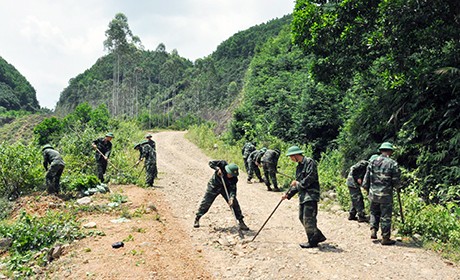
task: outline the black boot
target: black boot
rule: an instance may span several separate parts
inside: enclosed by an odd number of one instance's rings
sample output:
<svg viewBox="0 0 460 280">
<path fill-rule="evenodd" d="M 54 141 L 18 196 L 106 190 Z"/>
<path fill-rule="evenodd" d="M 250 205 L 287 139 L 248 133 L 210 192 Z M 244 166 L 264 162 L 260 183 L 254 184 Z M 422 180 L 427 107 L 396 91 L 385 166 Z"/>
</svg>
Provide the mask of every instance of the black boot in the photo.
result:
<svg viewBox="0 0 460 280">
<path fill-rule="evenodd" d="M 390 237 L 383 237 L 383 238 L 381 242 L 382 245 L 393 245 L 397 242 L 395 240 L 391 240 Z"/>
<path fill-rule="evenodd" d="M 349 220 L 357 220 L 356 214 L 350 213 L 348 219 Z"/>
<path fill-rule="evenodd" d="M 358 221 L 359 223 L 368 222 L 369 220 L 367 216 L 363 213 L 358 213 Z"/>
<path fill-rule="evenodd" d="M 239 225 L 240 230 L 244 230 L 245 231 L 249 230 L 248 226 L 244 223 L 243 219 L 240 219 L 239 221 L 238 219 Z"/>
<path fill-rule="evenodd" d="M 308 243 L 308 242 L 306 243 L 301 243 L 299 244 L 301 248 L 314 248 L 318 247 L 318 244 L 312 243 Z"/>
<path fill-rule="evenodd" d="M 371 234 L 370 238 L 373 239 L 377 239 L 377 229 L 373 228 L 371 228 Z"/>
<path fill-rule="evenodd" d="M 200 219 L 198 216 L 195 218 L 194 225 L 193 224 L 194 228 L 199 228 L 200 227 L 199 220 Z"/>
</svg>

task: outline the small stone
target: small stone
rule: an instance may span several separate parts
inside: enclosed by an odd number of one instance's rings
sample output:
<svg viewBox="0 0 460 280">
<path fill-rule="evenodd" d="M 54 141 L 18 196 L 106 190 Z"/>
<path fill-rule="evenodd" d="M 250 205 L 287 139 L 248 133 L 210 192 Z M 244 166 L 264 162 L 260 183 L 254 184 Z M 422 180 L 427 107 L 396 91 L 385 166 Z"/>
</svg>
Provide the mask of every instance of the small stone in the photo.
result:
<svg viewBox="0 0 460 280">
<path fill-rule="evenodd" d="M 77 204 L 84 205 L 91 203 L 91 201 L 92 201 L 90 197 L 85 197 L 78 199 L 76 202 Z"/>
<path fill-rule="evenodd" d="M 85 228 L 96 228 L 97 226 L 98 225 L 94 222 L 90 222 L 85 224 L 82 226 Z"/>
</svg>

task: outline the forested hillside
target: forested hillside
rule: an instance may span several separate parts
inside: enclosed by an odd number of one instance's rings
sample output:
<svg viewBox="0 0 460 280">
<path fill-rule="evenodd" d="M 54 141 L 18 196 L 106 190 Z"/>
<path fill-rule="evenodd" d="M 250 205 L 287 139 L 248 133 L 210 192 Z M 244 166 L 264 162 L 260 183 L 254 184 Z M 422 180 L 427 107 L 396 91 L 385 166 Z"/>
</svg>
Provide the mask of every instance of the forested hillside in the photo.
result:
<svg viewBox="0 0 460 280">
<path fill-rule="evenodd" d="M 112 115 L 119 116 L 138 117 L 150 125 L 167 126 L 182 118 L 197 119 L 210 119 L 227 110 L 241 90 L 245 73 L 257 47 L 264 43 L 267 39 L 276 36 L 282 27 L 289 24 L 290 16 L 268 22 L 238 33 L 220 44 L 214 53 L 193 63 L 185 58 L 180 57 L 176 49 L 168 53 L 164 44 L 160 44 L 155 51 L 144 50 L 139 38 L 133 35 L 128 25 L 127 18 L 122 14 L 117 14 L 106 32 L 107 39 L 104 43 L 109 54 L 101 58 L 88 70 L 71 80 L 68 87 L 63 91 L 56 107 L 56 112 L 62 114 L 70 113 L 78 104 L 87 102 L 93 106 L 106 104 Z"/>
<path fill-rule="evenodd" d="M 39 109 L 39 104 L 37 100 L 35 89 L 30 84 L 25 77 L 18 72 L 15 68 L 0 56 L 0 112 L 12 110 L 18 110 L 35 111 Z"/>
</svg>

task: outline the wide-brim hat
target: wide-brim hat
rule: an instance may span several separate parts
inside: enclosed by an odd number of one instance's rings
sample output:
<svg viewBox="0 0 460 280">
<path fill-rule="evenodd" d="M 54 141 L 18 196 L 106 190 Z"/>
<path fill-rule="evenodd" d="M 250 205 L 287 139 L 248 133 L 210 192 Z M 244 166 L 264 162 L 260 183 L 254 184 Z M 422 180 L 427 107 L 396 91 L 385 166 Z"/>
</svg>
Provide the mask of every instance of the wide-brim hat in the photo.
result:
<svg viewBox="0 0 460 280">
<path fill-rule="evenodd" d="M 389 142 L 384 142 L 384 144 L 383 142 L 379 148 L 379 150 L 392 150 L 393 152 L 394 148 L 393 145 Z"/>
<path fill-rule="evenodd" d="M 302 154 L 305 152 L 302 150 L 297 146 L 292 146 L 289 148 L 288 149 L 286 153 L 286 156 L 296 155 L 298 154 Z"/>
</svg>

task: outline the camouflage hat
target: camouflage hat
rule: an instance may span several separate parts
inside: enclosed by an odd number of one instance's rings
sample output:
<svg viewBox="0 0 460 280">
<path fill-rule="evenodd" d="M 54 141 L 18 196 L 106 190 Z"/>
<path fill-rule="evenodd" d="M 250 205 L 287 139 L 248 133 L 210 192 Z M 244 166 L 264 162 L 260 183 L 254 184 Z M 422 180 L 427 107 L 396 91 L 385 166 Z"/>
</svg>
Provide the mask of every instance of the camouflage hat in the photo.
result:
<svg viewBox="0 0 460 280">
<path fill-rule="evenodd" d="M 394 148 L 393 145 L 389 142 L 384 142 L 384 144 L 383 142 L 379 148 L 379 150 L 392 150 L 393 152 Z"/>
<path fill-rule="evenodd" d="M 114 134 L 112 132 L 109 132 L 104 136 L 108 137 L 110 137 L 114 138 Z"/>
<path fill-rule="evenodd" d="M 227 173 L 232 175 L 233 176 L 238 176 L 239 174 L 238 166 L 234 163 L 231 163 L 227 165 L 226 164 L 225 169 Z"/>
<path fill-rule="evenodd" d="M 145 138 L 151 138 L 152 136 L 153 135 L 149 133 L 145 135 Z"/>
<path fill-rule="evenodd" d="M 140 147 L 141 143 L 137 143 L 134 145 L 134 149 L 136 149 Z"/>
<path fill-rule="evenodd" d="M 290 146 L 292 147 L 288 148 L 286 155 L 287 156 L 295 155 L 299 154 L 303 154 L 305 152 L 302 150 L 297 146 Z"/>
<path fill-rule="evenodd" d="M 54 148 L 49 144 L 45 144 L 42 148 L 42 151 L 49 148 L 52 149 Z"/>
</svg>

